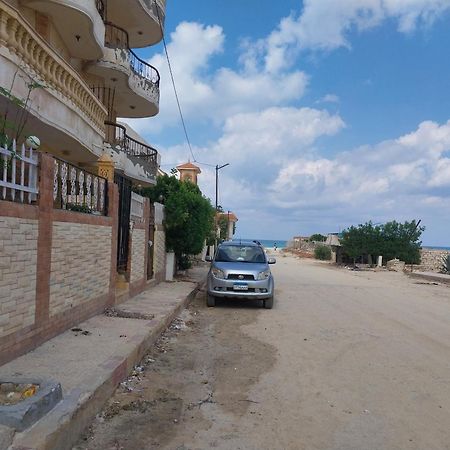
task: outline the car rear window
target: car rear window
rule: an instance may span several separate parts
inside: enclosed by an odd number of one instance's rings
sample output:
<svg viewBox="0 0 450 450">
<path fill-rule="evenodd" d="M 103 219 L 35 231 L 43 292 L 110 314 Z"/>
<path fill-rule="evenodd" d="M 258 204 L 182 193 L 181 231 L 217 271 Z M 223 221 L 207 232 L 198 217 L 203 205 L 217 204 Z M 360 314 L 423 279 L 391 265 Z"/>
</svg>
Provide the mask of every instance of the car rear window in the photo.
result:
<svg viewBox="0 0 450 450">
<path fill-rule="evenodd" d="M 233 262 L 256 263 L 265 263 L 266 260 L 264 252 L 261 247 L 253 246 L 236 246 L 227 246 L 219 247 L 215 259 L 216 262 Z"/>
</svg>

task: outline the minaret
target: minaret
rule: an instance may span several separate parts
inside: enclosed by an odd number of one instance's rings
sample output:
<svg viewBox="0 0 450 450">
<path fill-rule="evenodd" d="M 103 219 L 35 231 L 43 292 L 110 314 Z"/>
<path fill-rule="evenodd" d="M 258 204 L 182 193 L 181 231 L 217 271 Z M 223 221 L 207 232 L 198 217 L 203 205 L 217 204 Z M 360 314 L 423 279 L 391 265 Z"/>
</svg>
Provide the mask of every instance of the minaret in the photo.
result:
<svg viewBox="0 0 450 450">
<path fill-rule="evenodd" d="M 183 164 L 176 167 L 180 174 L 180 180 L 183 181 L 189 181 L 195 184 L 196 185 L 198 184 L 197 179 L 198 174 L 202 173 L 201 172 L 200 168 L 189 161 L 188 163 Z"/>
</svg>

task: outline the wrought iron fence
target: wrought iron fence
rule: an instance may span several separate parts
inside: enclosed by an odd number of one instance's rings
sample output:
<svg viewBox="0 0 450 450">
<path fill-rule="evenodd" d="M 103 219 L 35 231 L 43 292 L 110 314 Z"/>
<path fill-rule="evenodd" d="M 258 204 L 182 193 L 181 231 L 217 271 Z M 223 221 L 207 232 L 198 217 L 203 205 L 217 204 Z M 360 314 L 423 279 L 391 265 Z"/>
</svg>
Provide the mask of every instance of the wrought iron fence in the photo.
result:
<svg viewBox="0 0 450 450">
<path fill-rule="evenodd" d="M 144 165 L 146 169 L 152 177 L 156 177 L 158 166 L 158 152 L 155 148 L 131 138 L 126 132 L 126 128 L 123 126 L 114 122 L 107 121 L 105 122 L 107 135 L 109 139 L 109 143 L 117 150 L 125 152 L 132 160 L 135 164 L 138 162 Z"/>
<path fill-rule="evenodd" d="M 96 4 L 97 10 L 99 13 L 103 21 L 106 21 L 107 16 L 106 9 L 106 5 L 104 0 L 96 0 Z"/>
<path fill-rule="evenodd" d="M 55 208 L 95 214 L 107 215 L 107 179 L 93 174 L 72 164 L 54 157 L 53 199 Z"/>
<path fill-rule="evenodd" d="M 0 147 L 0 185 L 1 199 L 15 202 L 26 203 L 30 203 L 36 200 L 38 192 L 38 154 L 31 148 L 26 148 L 25 144 L 20 145 L 20 151 L 16 142 L 14 139 L 9 147 L 6 144 Z"/>
<path fill-rule="evenodd" d="M 137 56 L 135 52 L 129 47 L 129 39 L 128 32 L 110 22 L 105 22 L 105 46 L 114 49 L 122 49 L 128 53 L 128 57 L 132 71 L 137 75 L 144 78 L 158 87 L 160 82 L 160 76 L 158 70 L 144 60 Z"/>
</svg>

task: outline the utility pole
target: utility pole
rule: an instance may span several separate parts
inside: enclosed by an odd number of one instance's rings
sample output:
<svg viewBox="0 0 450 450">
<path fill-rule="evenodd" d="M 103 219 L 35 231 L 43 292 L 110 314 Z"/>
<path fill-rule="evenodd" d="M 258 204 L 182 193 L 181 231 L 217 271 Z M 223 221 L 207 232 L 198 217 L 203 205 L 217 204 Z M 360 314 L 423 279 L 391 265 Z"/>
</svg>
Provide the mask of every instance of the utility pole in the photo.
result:
<svg viewBox="0 0 450 450">
<path fill-rule="evenodd" d="M 216 249 L 217 247 L 217 221 L 218 201 L 218 174 L 219 170 L 225 167 L 231 165 L 228 163 L 225 164 L 220 166 L 216 164 L 215 171 L 215 217 L 214 221 L 215 225 L 215 230 L 214 230 L 216 235 L 215 244 Z"/>
</svg>

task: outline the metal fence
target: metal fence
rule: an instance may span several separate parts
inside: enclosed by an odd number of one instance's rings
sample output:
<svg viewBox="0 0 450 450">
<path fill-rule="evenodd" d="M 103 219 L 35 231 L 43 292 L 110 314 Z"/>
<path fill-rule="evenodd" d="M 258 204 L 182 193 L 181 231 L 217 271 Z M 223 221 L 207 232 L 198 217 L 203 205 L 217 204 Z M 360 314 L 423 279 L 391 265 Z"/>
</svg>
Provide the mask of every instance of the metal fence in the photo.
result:
<svg viewBox="0 0 450 450">
<path fill-rule="evenodd" d="M 87 213 L 107 215 L 107 181 L 105 178 L 95 175 L 68 162 L 55 158 L 54 163 L 53 198 L 55 208 L 64 209 Z"/>
<path fill-rule="evenodd" d="M 9 147 L 6 145 L 0 146 L 0 199 L 5 200 L 23 203 L 30 203 L 36 200 L 38 192 L 38 154 L 31 148 L 27 149 L 23 143 L 19 150 L 16 141 L 13 141 Z"/>
</svg>

